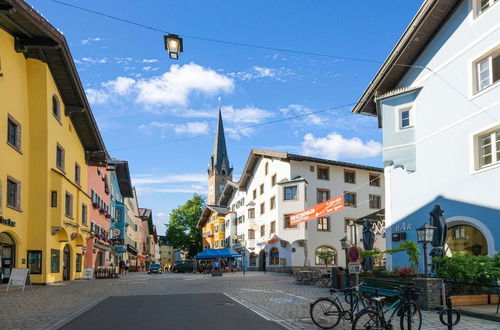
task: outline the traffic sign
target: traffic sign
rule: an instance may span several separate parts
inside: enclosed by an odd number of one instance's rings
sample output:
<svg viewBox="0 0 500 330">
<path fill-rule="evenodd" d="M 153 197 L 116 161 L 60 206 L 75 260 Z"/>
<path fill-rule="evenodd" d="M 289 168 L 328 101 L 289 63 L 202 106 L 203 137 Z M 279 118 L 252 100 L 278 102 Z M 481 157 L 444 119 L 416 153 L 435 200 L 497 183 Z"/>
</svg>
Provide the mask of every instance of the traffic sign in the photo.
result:
<svg viewBox="0 0 500 330">
<path fill-rule="evenodd" d="M 360 253 L 359 249 L 355 246 L 348 248 L 348 261 L 352 263 L 357 263 L 360 259 Z"/>
<path fill-rule="evenodd" d="M 359 274 L 361 271 L 361 264 L 358 262 L 351 262 L 348 264 L 349 268 L 349 273 L 352 274 Z"/>
</svg>

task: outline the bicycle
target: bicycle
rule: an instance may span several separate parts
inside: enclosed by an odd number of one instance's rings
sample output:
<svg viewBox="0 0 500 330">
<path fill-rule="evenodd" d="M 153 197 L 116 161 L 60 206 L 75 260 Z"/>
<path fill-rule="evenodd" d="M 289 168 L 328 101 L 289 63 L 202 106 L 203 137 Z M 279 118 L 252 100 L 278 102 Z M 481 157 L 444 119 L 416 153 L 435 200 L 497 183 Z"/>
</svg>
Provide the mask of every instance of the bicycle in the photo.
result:
<svg viewBox="0 0 500 330">
<path fill-rule="evenodd" d="M 418 306 L 414 301 L 420 292 L 420 291 L 414 288 L 402 288 L 399 298 L 397 300 L 384 310 L 384 301 L 386 297 L 372 297 L 370 306 L 357 313 L 353 322 L 352 330 L 370 329 L 371 330 L 390 330 L 394 328 L 391 323 L 393 318 L 396 316 L 400 317 L 400 329 L 405 329 L 420 330 L 422 322 L 422 315 Z M 389 318 L 385 317 L 392 309 L 393 311 Z"/>
<path fill-rule="evenodd" d="M 310 305 L 310 315 L 314 324 L 323 329 L 332 329 L 339 323 L 341 318 L 348 321 L 352 321 L 355 311 L 359 310 L 360 303 L 365 309 L 367 305 L 359 289 L 359 288 L 366 283 L 362 282 L 359 284 L 349 288 L 344 291 L 346 304 L 347 302 L 351 308 L 345 310 L 337 294 L 338 290 L 334 289 L 329 290 L 331 296 L 318 298 L 315 302 Z"/>
</svg>

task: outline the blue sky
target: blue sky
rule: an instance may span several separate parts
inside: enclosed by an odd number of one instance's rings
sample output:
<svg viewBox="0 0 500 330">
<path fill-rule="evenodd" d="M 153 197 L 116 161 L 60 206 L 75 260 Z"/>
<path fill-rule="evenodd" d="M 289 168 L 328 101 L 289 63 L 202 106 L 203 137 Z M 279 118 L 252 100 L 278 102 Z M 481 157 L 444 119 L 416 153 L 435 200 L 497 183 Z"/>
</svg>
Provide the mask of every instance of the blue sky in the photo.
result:
<svg viewBox="0 0 500 330">
<path fill-rule="evenodd" d="M 164 49 L 162 33 L 123 23 L 55 3 L 49 0 L 27 0 L 30 4 L 65 34 L 106 145 L 112 157 L 128 160 L 141 207 L 152 208 L 159 232 L 163 234 L 170 210 L 185 202 L 194 192 L 206 194 L 207 166 L 213 145 L 218 100 L 221 96 L 229 157 L 235 174 L 239 175 L 252 148 L 269 149 L 370 165 L 381 166 L 381 131 L 377 128 L 375 119 L 351 114 L 348 107 L 302 118 L 254 128 L 248 126 L 356 102 L 381 64 L 295 54 L 216 43 L 188 38 L 184 38 L 184 51 L 178 61 L 170 60 Z M 393 47 L 422 2 L 418 0 L 352 1 L 260 1 L 198 1 L 65 0 L 69 3 L 159 28 L 172 33 L 310 52 L 383 61 Z"/>
</svg>

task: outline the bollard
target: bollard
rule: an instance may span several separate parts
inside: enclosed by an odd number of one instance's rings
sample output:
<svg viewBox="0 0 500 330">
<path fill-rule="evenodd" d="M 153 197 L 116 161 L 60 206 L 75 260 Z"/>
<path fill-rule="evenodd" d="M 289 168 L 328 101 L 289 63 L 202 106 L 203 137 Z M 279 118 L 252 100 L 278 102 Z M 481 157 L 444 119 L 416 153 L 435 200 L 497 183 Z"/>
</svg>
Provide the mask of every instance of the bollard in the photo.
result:
<svg viewBox="0 0 500 330">
<path fill-rule="evenodd" d="M 447 324 L 448 330 L 452 330 L 452 316 L 453 318 L 452 311 L 452 301 L 451 297 L 448 297 L 446 302 L 447 306 L 447 314 L 448 320 Z"/>
</svg>

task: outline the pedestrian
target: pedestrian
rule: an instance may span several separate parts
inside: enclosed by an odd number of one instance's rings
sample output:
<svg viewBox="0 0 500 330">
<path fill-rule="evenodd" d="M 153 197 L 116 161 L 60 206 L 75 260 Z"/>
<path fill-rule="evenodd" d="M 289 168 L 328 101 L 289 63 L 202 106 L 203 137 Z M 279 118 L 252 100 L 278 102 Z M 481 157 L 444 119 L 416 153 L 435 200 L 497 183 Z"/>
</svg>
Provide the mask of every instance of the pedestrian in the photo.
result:
<svg viewBox="0 0 500 330">
<path fill-rule="evenodd" d="M 128 274 L 129 268 L 129 264 L 128 260 L 126 261 L 125 262 L 125 274 Z"/>
</svg>

